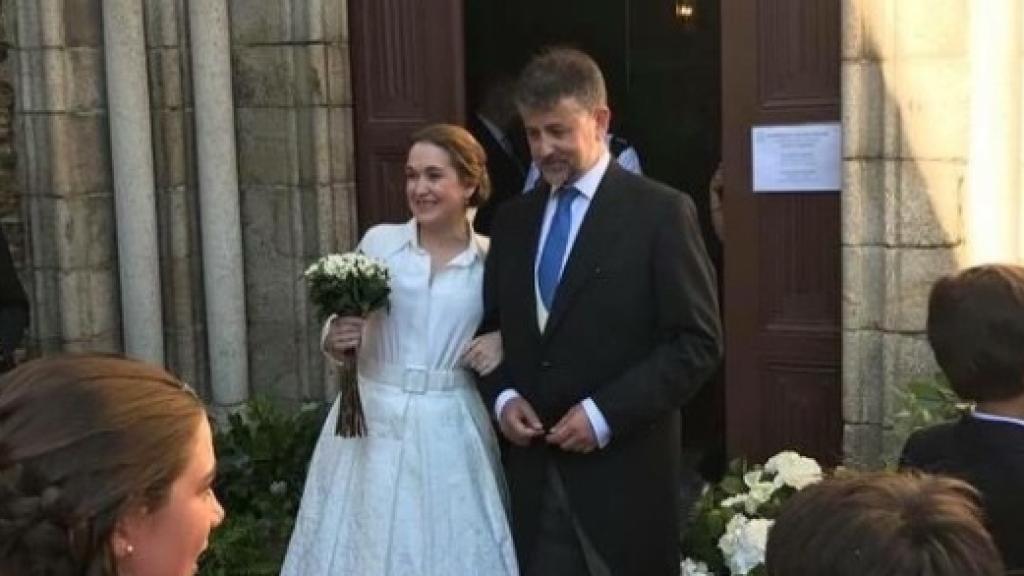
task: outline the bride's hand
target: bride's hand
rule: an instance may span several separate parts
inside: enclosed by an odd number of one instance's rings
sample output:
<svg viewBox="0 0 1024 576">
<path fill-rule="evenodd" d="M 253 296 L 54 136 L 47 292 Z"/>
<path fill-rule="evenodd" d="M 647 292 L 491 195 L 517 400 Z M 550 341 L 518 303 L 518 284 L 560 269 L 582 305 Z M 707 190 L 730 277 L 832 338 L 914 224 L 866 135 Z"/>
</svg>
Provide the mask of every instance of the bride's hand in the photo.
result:
<svg viewBox="0 0 1024 576">
<path fill-rule="evenodd" d="M 477 337 L 468 343 L 462 357 L 462 363 L 482 376 L 488 375 L 500 365 L 503 359 L 503 347 L 500 332 L 494 331 Z"/>
<path fill-rule="evenodd" d="M 361 343 L 362 332 L 365 321 L 359 317 L 336 317 L 331 320 L 325 342 L 325 349 L 336 358 L 341 358 L 347 352 L 357 349 Z"/>
</svg>

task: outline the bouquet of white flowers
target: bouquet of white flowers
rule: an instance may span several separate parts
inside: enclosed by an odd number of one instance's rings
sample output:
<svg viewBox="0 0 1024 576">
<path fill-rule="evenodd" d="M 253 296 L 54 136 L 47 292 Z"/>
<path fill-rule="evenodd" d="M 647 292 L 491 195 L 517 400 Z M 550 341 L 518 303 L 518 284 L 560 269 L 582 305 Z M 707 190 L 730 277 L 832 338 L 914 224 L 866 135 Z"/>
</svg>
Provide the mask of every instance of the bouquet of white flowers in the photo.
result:
<svg viewBox="0 0 1024 576">
<path fill-rule="evenodd" d="M 683 541 L 684 561 L 681 569 L 684 576 L 758 575 L 762 573 L 768 533 L 783 503 L 795 492 L 822 479 L 823 473 L 817 462 L 791 451 L 784 451 L 772 457 L 762 466 L 749 467 L 741 461 L 732 462 L 728 473 L 718 485 L 709 488 L 702 494 Z"/>
<path fill-rule="evenodd" d="M 305 271 L 304 275 L 309 285 L 311 299 L 317 307 L 320 319 L 324 321 L 332 315 L 365 317 L 377 309 L 387 307 L 390 290 L 390 274 L 384 263 L 359 252 L 351 252 L 343 254 L 332 254 L 322 257 Z M 358 391 L 357 370 L 354 351 L 347 354 L 346 362 L 341 367 L 341 394 L 336 432 L 341 437 L 363 436 L 367 430 Z"/>
</svg>

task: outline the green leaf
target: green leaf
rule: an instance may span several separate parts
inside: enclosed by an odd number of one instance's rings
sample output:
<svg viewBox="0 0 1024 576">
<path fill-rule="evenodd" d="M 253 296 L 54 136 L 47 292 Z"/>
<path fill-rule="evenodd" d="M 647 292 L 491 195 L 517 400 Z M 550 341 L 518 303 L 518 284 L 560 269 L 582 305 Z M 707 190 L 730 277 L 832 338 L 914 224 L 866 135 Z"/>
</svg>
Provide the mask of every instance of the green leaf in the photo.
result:
<svg viewBox="0 0 1024 576">
<path fill-rule="evenodd" d="M 274 575 L 279 572 L 304 484 L 306 471 L 311 454 L 327 413 L 327 404 L 319 404 L 296 411 L 285 411 L 265 399 L 255 398 L 241 411 L 229 416 L 227 428 L 216 432 L 214 441 L 218 459 L 218 475 L 215 490 L 228 513 L 226 521 L 211 535 L 209 550 L 200 561 L 201 576 Z M 272 492 L 271 486 L 280 482 L 284 490 Z"/>
<path fill-rule="evenodd" d="M 746 491 L 746 486 L 741 479 L 733 476 L 728 476 L 724 478 L 720 484 L 721 489 L 728 495 L 731 496 L 737 495 Z"/>
</svg>

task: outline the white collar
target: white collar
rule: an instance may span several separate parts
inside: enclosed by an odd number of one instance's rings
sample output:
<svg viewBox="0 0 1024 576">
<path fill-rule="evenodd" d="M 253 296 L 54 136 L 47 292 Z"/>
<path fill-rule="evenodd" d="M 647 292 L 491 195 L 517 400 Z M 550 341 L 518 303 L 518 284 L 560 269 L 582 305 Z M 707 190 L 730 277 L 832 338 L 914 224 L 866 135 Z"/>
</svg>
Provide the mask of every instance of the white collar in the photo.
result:
<svg viewBox="0 0 1024 576">
<path fill-rule="evenodd" d="M 1024 427 L 1024 419 L 990 414 L 973 410 L 970 414 L 971 417 L 979 420 L 1012 424 L 1019 426 Z"/>
<path fill-rule="evenodd" d="M 470 233 L 470 237 L 466 249 L 461 252 L 450 261 L 448 265 L 463 266 L 469 266 L 478 260 L 482 262 L 488 248 L 488 239 L 475 233 L 468 219 L 466 225 Z M 418 235 L 418 226 L 415 218 L 412 218 L 402 226 L 402 245 L 408 245 L 416 253 L 427 253 L 419 244 Z"/>
<path fill-rule="evenodd" d="M 597 162 L 586 172 L 574 182 L 570 183 L 580 194 L 586 197 L 591 202 L 610 164 L 611 157 L 606 147 Z"/>
</svg>

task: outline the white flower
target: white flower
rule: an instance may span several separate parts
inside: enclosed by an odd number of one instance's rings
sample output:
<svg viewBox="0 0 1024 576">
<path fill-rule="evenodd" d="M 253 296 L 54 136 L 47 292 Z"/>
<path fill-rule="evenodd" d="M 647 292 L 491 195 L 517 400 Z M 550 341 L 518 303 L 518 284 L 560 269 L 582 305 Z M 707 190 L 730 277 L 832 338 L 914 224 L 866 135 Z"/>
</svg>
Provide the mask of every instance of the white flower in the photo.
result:
<svg viewBox="0 0 1024 576">
<path fill-rule="evenodd" d="M 697 561 L 690 558 L 685 558 L 681 564 L 681 576 L 715 576 L 704 562 Z"/>
<path fill-rule="evenodd" d="M 815 460 L 804 457 L 793 451 L 783 451 L 770 458 L 765 465 L 765 471 L 775 475 L 774 482 L 777 487 L 785 485 L 799 490 L 822 479 L 822 470 Z"/>
<path fill-rule="evenodd" d="M 721 500 L 721 506 L 730 508 L 737 505 L 742 505 L 746 514 L 755 515 L 760 506 L 770 501 L 778 487 L 774 482 L 762 480 L 763 474 L 761 470 L 757 469 L 744 474 L 743 479 L 749 491 Z"/>
<path fill-rule="evenodd" d="M 764 562 L 768 532 L 774 521 L 766 519 L 749 519 L 740 513 L 730 519 L 725 531 L 718 544 L 725 558 L 727 565 L 733 575 L 745 575 Z"/>
<path fill-rule="evenodd" d="M 388 273 L 386 266 L 381 262 L 364 254 L 357 252 L 350 252 L 342 254 L 330 254 L 321 258 L 306 269 L 304 274 L 307 278 L 322 277 L 329 277 L 342 280 L 346 280 L 353 277 L 360 277 L 364 278 L 379 277 L 387 279 Z"/>
</svg>

